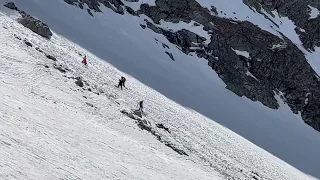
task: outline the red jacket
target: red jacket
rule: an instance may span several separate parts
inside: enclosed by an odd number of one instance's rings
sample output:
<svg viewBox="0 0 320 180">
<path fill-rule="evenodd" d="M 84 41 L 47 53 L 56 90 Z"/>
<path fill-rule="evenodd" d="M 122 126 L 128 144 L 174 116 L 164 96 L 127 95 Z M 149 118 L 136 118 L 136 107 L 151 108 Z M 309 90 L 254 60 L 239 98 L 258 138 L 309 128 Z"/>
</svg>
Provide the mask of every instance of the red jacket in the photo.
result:
<svg viewBox="0 0 320 180">
<path fill-rule="evenodd" d="M 84 65 L 87 65 L 87 61 L 85 57 L 82 62 Z"/>
</svg>

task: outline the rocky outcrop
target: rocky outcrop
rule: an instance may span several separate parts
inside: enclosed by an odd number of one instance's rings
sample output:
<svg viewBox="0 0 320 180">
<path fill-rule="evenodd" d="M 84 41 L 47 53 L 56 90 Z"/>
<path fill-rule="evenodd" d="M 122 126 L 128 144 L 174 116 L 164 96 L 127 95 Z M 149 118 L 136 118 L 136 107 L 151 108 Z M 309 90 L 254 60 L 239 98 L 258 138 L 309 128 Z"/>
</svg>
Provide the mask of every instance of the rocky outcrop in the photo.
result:
<svg viewBox="0 0 320 180">
<path fill-rule="evenodd" d="M 153 126 L 153 124 L 147 120 L 142 118 L 142 115 L 141 111 L 137 110 L 135 110 L 132 112 L 125 110 L 121 110 L 120 112 L 130 118 L 136 121 L 137 125 L 140 129 L 148 131 L 151 134 L 157 138 L 157 140 L 164 144 L 166 146 L 170 148 L 174 151 L 181 155 L 189 156 L 188 155 L 184 150 L 183 150 L 177 147 L 177 145 L 167 140 L 158 132 L 156 130 Z M 166 127 L 162 124 L 157 124 L 156 127 L 163 129 L 170 133 L 169 128 Z"/>
<path fill-rule="evenodd" d="M 19 23 L 31 30 L 39 35 L 48 39 L 50 39 L 53 34 L 52 33 L 50 29 L 46 24 L 39 20 L 35 18 L 23 11 L 20 11 L 13 2 L 8 2 L 10 3 L 6 3 L 4 6 L 13 10 L 15 10 L 19 12 L 22 17 L 19 19 Z M 25 43 L 29 46 L 32 46 L 31 43 Z"/>
<path fill-rule="evenodd" d="M 156 6 L 142 5 L 139 12 L 145 14 L 151 18 L 155 24 L 159 23 L 161 19 L 172 23 L 183 21 L 188 23 L 192 20 L 203 25 L 205 30 L 211 35 L 211 42 L 207 45 L 202 42 L 206 39 L 197 37 L 181 30 L 176 32 L 166 31 L 148 21 L 147 26 L 157 33 L 162 33 L 170 42 L 179 46 L 183 52 L 187 53 L 192 52 L 196 52 L 198 56 L 207 59 L 210 66 L 216 71 L 223 81 L 227 84 L 227 88 L 239 96 L 245 96 L 254 101 L 259 101 L 271 108 L 277 109 L 279 106 L 275 97 L 275 93 L 280 92 L 285 93 L 283 97 L 294 113 L 300 112 L 306 122 L 316 129 L 320 131 L 320 112 L 316 107 L 320 105 L 319 101 L 315 100 L 320 97 L 319 81 L 315 73 L 307 62 L 302 52 L 288 39 L 283 40 L 276 36 L 268 32 L 263 30 L 249 22 L 241 22 L 225 19 L 211 15 L 207 9 L 203 8 L 194 0 L 186 0 L 177 2 L 173 0 L 156 0 Z M 250 57 L 244 57 L 235 53 L 234 49 L 249 52 Z M 308 98 L 308 102 L 306 105 L 306 93 L 313 94 Z M 280 44 L 287 44 L 279 48 L 273 48 Z M 191 47 L 196 44 L 198 48 Z M 254 77 L 248 75 L 249 71 Z M 309 42 L 313 45 L 313 41 Z M 313 37 L 310 39 L 317 39 Z"/>
<path fill-rule="evenodd" d="M 100 8 L 100 4 L 102 4 L 106 7 L 110 8 L 111 9 L 115 12 L 123 15 L 124 13 L 124 8 L 121 6 L 124 6 L 123 2 L 120 0 L 63 0 L 67 3 L 71 5 L 77 6 L 82 9 L 84 9 L 84 4 L 86 4 L 89 8 L 90 9 L 87 9 L 88 13 L 92 16 L 94 16 L 90 10 L 92 10 L 95 12 L 102 12 Z"/>
<path fill-rule="evenodd" d="M 44 55 L 49 59 L 54 60 L 52 61 L 57 61 L 57 59 L 53 56 L 48 54 Z"/>
<path fill-rule="evenodd" d="M 3 5 L 8 8 L 13 10 L 17 10 L 18 12 L 18 9 L 13 2 L 9 2 Z"/>
<path fill-rule="evenodd" d="M 176 61 L 175 60 L 173 56 L 172 53 L 165 51 L 165 53 L 169 56 L 172 61 Z"/>
<path fill-rule="evenodd" d="M 287 17 L 293 21 L 297 27 L 296 32 L 299 34 L 305 48 L 309 50 L 313 51 L 316 46 L 320 47 L 320 16 L 312 19 L 310 17 L 310 10 L 311 12 L 310 6 L 311 6 L 320 10 L 320 1 L 314 0 L 298 0 L 294 1 L 290 0 L 266 0 L 262 1 L 248 0 L 243 0 L 248 6 L 252 6 L 256 9 L 262 14 L 260 10 L 262 8 L 266 10 L 270 15 L 275 16 L 271 11 L 276 11 L 282 16 Z M 301 32 L 300 29 L 304 29 L 304 32 Z"/>
<path fill-rule="evenodd" d="M 77 81 L 76 79 L 75 84 L 79 86 L 80 87 L 84 87 L 84 85 L 83 81 L 79 78 L 77 78 Z"/>
<path fill-rule="evenodd" d="M 22 17 L 19 21 L 22 25 L 26 27 L 39 35 L 48 39 L 50 39 L 53 34 L 52 33 L 49 27 L 45 24 L 39 20 L 23 12 L 21 12 L 19 13 L 23 16 Z"/>
<path fill-rule="evenodd" d="M 219 12 L 214 6 L 210 10 L 203 8 L 196 0 L 155 0 L 155 6 L 151 6 L 147 4 L 142 4 L 139 11 L 134 12 L 129 9 L 130 13 L 136 15 L 144 14 L 150 18 L 154 22 L 145 21 L 147 27 L 156 33 L 164 35 L 170 43 L 174 44 L 183 52 L 187 54 L 191 52 L 196 52 L 197 56 L 208 60 L 208 65 L 212 67 L 226 84 L 228 89 L 240 96 L 245 96 L 254 101 L 259 101 L 268 107 L 275 109 L 279 107 L 275 95 L 281 92 L 283 100 L 289 105 L 294 113 L 300 112 L 305 122 L 320 131 L 320 111 L 318 108 L 320 105 L 320 83 L 319 78 L 307 62 L 303 53 L 288 39 L 282 39 L 268 32 L 249 22 L 241 22 L 213 16 Z M 308 10 L 308 5 L 315 7 L 320 8 L 319 2 L 308 0 L 304 1 L 300 0 L 296 1 L 282 0 L 269 0 L 263 1 L 243 0 L 247 5 L 261 12 L 261 6 L 272 15 L 271 11 L 276 10 L 282 15 L 287 16 L 295 22 L 299 28 L 305 29 L 305 32 L 299 31 L 302 41 L 307 49 L 312 50 L 315 46 L 319 46 L 319 18 L 309 19 Z M 188 23 L 194 22 L 195 26 L 203 25 L 203 30 L 212 36 L 210 40 L 200 36 L 186 29 L 182 29 L 178 31 L 166 30 L 159 26 L 160 20 L 175 23 L 182 21 Z M 124 6 L 120 0 L 116 1 L 110 0 L 84 0 L 80 2 L 72 0 L 73 4 L 77 5 L 85 3 L 91 3 L 92 9 L 98 11 L 99 7 L 99 2 L 109 7 L 110 3 L 117 8 Z M 238 55 L 236 50 L 241 51 L 245 51 L 249 53 L 249 57 Z M 145 25 L 140 24 L 143 29 Z"/>
</svg>

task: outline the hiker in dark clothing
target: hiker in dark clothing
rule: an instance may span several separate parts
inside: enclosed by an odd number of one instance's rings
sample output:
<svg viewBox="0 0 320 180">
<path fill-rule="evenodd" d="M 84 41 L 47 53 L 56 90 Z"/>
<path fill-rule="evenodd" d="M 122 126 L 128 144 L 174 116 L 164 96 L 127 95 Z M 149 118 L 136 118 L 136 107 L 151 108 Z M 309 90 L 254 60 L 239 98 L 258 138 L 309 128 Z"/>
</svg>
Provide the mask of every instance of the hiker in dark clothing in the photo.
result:
<svg viewBox="0 0 320 180">
<path fill-rule="evenodd" d="M 125 77 L 121 77 L 122 82 L 122 86 L 126 88 L 125 86 L 126 78 Z"/>
<path fill-rule="evenodd" d="M 119 78 L 119 82 L 117 87 L 119 88 L 120 86 L 122 91 L 122 87 L 125 87 L 126 89 L 125 84 L 126 78 L 122 77 L 121 78 L 120 80 Z"/>
<path fill-rule="evenodd" d="M 143 112 L 143 101 L 140 101 L 138 104 L 139 107 L 139 111 Z"/>
</svg>

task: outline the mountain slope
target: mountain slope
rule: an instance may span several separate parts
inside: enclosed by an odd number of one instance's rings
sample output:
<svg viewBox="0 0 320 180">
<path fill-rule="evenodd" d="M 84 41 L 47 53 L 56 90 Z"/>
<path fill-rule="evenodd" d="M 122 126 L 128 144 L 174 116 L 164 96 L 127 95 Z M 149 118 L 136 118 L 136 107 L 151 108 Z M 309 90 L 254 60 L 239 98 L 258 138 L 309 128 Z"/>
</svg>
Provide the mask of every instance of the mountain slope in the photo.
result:
<svg viewBox="0 0 320 180">
<path fill-rule="evenodd" d="M 144 20 L 153 21 L 144 15 L 132 16 L 126 13 L 122 16 L 107 8 L 100 6 L 102 13 L 91 12 L 94 17 L 85 11 L 75 6 L 71 6 L 62 1 L 17 1 L 16 3 L 19 8 L 37 17 L 45 22 L 57 33 L 79 44 L 101 58 L 106 60 L 121 70 L 129 74 L 173 100 L 185 106 L 193 109 L 213 119 L 217 122 L 225 126 L 266 150 L 306 173 L 319 177 L 318 170 L 317 150 L 320 145 L 319 134 L 303 123 L 301 117 L 292 113 L 282 100 L 271 91 L 271 96 L 281 109 L 275 110 L 267 108 L 260 103 L 254 103 L 245 98 L 241 98 L 225 89 L 226 85 L 208 65 L 206 60 L 196 57 L 195 53 L 190 56 L 183 53 L 175 45 L 170 43 L 162 34 L 156 34 L 148 28 L 142 29 L 140 25 L 148 25 Z M 161 22 L 161 28 L 179 30 L 184 27 L 204 37 L 208 36 L 206 32 L 193 26 L 194 22 L 174 24 Z M 175 61 L 172 61 L 165 51 L 172 53 Z M 242 49 L 235 49 L 236 53 Z M 163 42 L 169 49 L 164 47 Z M 145 99 L 150 99 L 148 95 Z"/>
<path fill-rule="evenodd" d="M 0 117 L 2 122 L 0 128 L 1 148 L 0 153 L 1 170 L 0 179 L 56 179 L 60 178 L 81 179 L 236 179 L 309 179 L 305 175 L 239 136 L 210 120 L 175 103 L 130 77 L 128 77 L 128 89 L 121 91 L 113 86 L 116 82 L 116 78 L 124 74 L 80 47 L 59 36 L 54 35 L 51 40 L 47 41 L 1 13 L 0 23 L 1 41 L 0 67 L 1 99 Z M 152 124 L 163 123 L 170 128 L 171 133 L 156 129 L 157 133 L 186 151 L 189 156 L 181 156 L 160 142 L 146 131 L 140 130 L 133 120 L 121 114 L 119 110 L 134 108 L 135 103 L 141 99 L 149 99 L 146 103 L 147 118 Z M 83 67 L 79 61 L 79 53 L 88 55 L 89 67 Z M 79 75 L 85 84 L 83 88 L 78 87 L 75 81 Z M 48 59 L 44 53 L 54 56 L 57 60 Z M 28 46 L 25 42 L 31 43 L 32 47 Z"/>
</svg>

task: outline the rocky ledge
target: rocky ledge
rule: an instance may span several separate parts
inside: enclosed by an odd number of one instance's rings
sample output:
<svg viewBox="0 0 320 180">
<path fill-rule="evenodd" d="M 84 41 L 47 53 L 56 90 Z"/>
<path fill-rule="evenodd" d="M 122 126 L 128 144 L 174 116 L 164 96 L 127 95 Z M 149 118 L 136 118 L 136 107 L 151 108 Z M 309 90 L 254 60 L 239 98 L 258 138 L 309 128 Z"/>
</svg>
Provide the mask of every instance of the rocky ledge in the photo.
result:
<svg viewBox="0 0 320 180">
<path fill-rule="evenodd" d="M 3 5 L 6 7 L 17 11 L 20 13 L 21 17 L 19 20 L 19 23 L 31 30 L 39 35 L 48 39 L 50 39 L 53 34 L 52 33 L 48 25 L 47 25 L 41 21 L 35 18 L 23 11 L 19 10 L 13 2 L 10 2 Z"/>
</svg>

